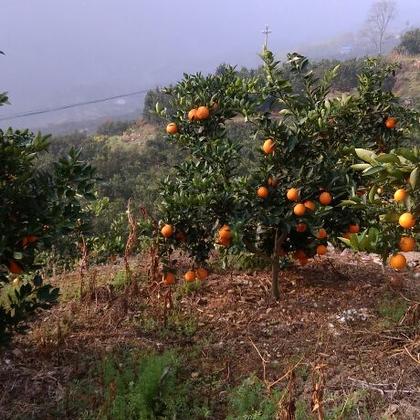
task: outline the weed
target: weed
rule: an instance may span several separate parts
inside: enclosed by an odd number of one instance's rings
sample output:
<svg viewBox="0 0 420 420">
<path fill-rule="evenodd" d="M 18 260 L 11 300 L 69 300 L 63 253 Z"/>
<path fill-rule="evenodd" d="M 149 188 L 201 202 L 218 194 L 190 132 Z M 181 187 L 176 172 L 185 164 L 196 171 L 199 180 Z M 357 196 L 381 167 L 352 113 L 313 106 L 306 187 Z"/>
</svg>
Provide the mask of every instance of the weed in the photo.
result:
<svg viewBox="0 0 420 420">
<path fill-rule="evenodd" d="M 377 310 L 380 316 L 386 321 L 391 324 L 395 324 L 399 322 L 404 315 L 408 307 L 408 303 L 401 298 L 388 294 L 383 297 L 383 299 L 378 305 Z"/>
<path fill-rule="evenodd" d="M 303 400 L 301 399 L 300 399 L 296 401 L 296 406 L 295 419 L 298 420 L 308 420 L 313 418 L 313 416 L 311 416 L 310 411 L 309 404 Z"/>
<path fill-rule="evenodd" d="M 347 397 L 344 402 L 334 402 L 333 406 L 327 411 L 326 416 L 326 420 L 335 420 L 348 419 L 356 417 L 358 412 L 358 408 L 366 397 L 366 391 L 364 390 L 351 392 Z M 367 420 L 371 417 L 369 417 L 362 408 L 363 414 L 363 419 Z M 342 396 L 340 394 L 340 400 L 342 400 Z"/>
<path fill-rule="evenodd" d="M 192 295 L 198 291 L 201 287 L 201 281 L 196 280 L 198 281 L 190 282 L 184 282 L 183 284 L 176 288 L 176 290 L 174 294 L 174 300 L 178 301 L 182 299 L 183 297 L 187 296 Z"/>
<path fill-rule="evenodd" d="M 184 312 L 176 307 L 169 312 L 166 320 L 166 324 L 164 325 L 162 320 L 157 319 L 154 317 L 149 315 L 145 312 L 142 317 L 138 322 L 138 327 L 145 333 L 155 334 L 162 339 L 166 338 L 189 337 L 193 336 L 196 332 L 198 328 L 198 323 L 197 319 L 194 315 Z"/>
<path fill-rule="evenodd" d="M 229 398 L 229 409 L 227 419 L 230 420 L 271 420 L 275 418 L 277 404 L 279 397 L 278 395 L 269 395 L 266 388 L 260 380 L 254 376 L 247 378 L 238 386 L 231 391 Z"/>
<path fill-rule="evenodd" d="M 266 259 L 254 254 L 246 252 L 242 252 L 236 255 L 228 255 L 214 262 L 213 266 L 215 270 L 226 270 L 229 266 L 229 269 L 243 271 L 248 271 L 260 269 L 262 270 L 267 268 L 269 265 Z"/>
<path fill-rule="evenodd" d="M 127 284 L 129 280 L 129 279 L 125 270 L 121 270 L 116 273 L 111 282 L 111 284 L 116 290 L 120 290 L 124 289 Z"/>
</svg>

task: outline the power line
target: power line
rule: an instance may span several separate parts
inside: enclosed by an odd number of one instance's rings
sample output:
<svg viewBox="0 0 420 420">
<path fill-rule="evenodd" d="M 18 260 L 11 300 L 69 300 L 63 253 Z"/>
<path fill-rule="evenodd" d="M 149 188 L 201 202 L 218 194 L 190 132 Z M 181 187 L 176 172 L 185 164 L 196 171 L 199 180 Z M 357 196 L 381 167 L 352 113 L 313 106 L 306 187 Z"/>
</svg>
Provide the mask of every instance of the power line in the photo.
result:
<svg viewBox="0 0 420 420">
<path fill-rule="evenodd" d="M 142 89 L 144 90 L 135 91 L 124 94 L 117 95 L 103 98 L 96 99 L 88 101 L 75 103 L 61 106 L 52 108 L 47 108 L 40 110 L 36 110 L 3 117 L 0 117 L 0 121 L 10 120 L 20 118 L 48 113 L 82 106 L 87 105 L 99 103 L 121 98 L 140 95 L 148 92 L 151 89 Z"/>
</svg>

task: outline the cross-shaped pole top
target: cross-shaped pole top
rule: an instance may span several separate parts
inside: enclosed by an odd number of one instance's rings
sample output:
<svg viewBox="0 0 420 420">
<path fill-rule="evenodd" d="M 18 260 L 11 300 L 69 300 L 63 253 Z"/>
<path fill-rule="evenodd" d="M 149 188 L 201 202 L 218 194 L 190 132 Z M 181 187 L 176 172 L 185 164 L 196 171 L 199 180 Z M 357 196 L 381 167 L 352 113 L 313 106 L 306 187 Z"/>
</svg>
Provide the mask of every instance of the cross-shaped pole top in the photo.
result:
<svg viewBox="0 0 420 420">
<path fill-rule="evenodd" d="M 268 45 L 268 37 L 271 32 L 272 34 L 272 31 L 270 30 L 268 25 L 266 25 L 265 28 L 265 30 L 261 32 L 265 35 L 265 38 L 264 49 L 267 49 Z"/>
</svg>

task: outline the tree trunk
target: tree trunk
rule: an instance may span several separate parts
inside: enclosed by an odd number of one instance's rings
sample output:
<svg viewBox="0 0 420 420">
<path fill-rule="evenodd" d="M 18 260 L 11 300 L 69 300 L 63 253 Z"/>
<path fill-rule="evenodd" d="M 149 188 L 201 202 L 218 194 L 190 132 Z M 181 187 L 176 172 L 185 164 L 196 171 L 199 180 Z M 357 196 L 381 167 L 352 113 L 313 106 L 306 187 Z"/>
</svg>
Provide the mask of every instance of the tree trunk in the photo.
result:
<svg viewBox="0 0 420 420">
<path fill-rule="evenodd" d="M 272 291 L 273 297 L 278 301 L 280 297 L 279 280 L 280 269 L 279 256 L 279 252 L 281 247 L 287 236 L 287 233 L 285 232 L 280 233 L 278 229 L 276 229 L 274 243 L 272 259 Z"/>
<path fill-rule="evenodd" d="M 279 257 L 273 255 L 272 270 L 272 291 L 273 297 L 277 300 L 281 299 L 280 298 L 279 281 L 279 274 L 280 268 L 279 261 Z"/>
</svg>

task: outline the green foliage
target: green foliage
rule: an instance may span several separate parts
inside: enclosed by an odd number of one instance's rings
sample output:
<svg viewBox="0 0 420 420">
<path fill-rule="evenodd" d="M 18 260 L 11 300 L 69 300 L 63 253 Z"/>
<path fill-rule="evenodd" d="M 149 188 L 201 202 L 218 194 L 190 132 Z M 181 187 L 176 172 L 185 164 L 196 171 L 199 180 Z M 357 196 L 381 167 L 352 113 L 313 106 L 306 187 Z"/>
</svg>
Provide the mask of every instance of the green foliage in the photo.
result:
<svg viewBox="0 0 420 420">
<path fill-rule="evenodd" d="M 231 391 L 229 397 L 228 420 L 271 420 L 275 418 L 276 414 L 276 408 L 278 400 L 278 395 L 275 396 L 268 394 L 266 388 L 260 380 L 254 376 L 247 378 L 238 386 Z"/>
<path fill-rule="evenodd" d="M 107 121 L 100 125 L 97 130 L 97 134 L 102 135 L 110 136 L 119 135 L 123 134 L 127 130 L 134 125 L 135 121 L 114 121 L 110 120 L 112 121 Z"/>
<path fill-rule="evenodd" d="M 415 55 L 420 54 L 420 28 L 416 28 L 409 31 L 405 32 L 401 38 L 400 43 L 396 49 L 397 52 L 403 54 Z"/>
<path fill-rule="evenodd" d="M 5 132 L 0 130 L 0 160 L 2 164 L 0 171 L 0 199 L 2 204 L 0 208 L 0 283 L 9 283 L 14 275 L 32 271 L 38 268 L 35 262 L 35 257 L 40 250 L 49 249 L 53 242 L 76 232 L 81 233 L 88 227 L 89 217 L 83 210 L 83 203 L 93 197 L 94 171 L 92 167 L 80 160 L 80 154 L 74 150 L 54 163 L 49 172 L 38 169 L 38 157 L 47 151 L 48 145 L 48 136 L 34 135 L 28 131 L 14 131 L 10 129 Z M 15 290 L 13 299 L 9 300 L 9 305 L 0 309 L 0 333 L 8 332 L 22 320 L 26 312 L 33 312 L 37 307 L 41 307 L 56 300 L 58 292 L 49 286 L 35 286 L 40 277 L 35 275 L 33 282 L 35 287 L 28 283 Z"/>
<path fill-rule="evenodd" d="M 358 234 L 354 234 L 348 239 L 341 240 L 356 251 L 375 252 L 381 254 L 385 260 L 390 253 L 398 251 L 398 242 L 404 230 L 398 225 L 398 217 L 405 212 L 409 212 L 418 217 L 420 213 L 420 151 L 418 147 L 412 148 L 400 148 L 392 150 L 388 153 L 376 153 L 370 150 L 362 149 L 355 149 L 356 156 L 364 162 L 352 165 L 353 169 L 362 173 L 364 184 L 369 191 L 365 196 L 354 196 L 342 202 L 342 206 L 363 209 L 365 214 L 364 223 L 370 229 Z M 402 187 L 408 193 L 408 198 L 402 203 L 397 202 L 393 199 L 394 191 Z M 413 229 L 405 233 L 418 239 L 420 231 L 418 223 Z"/>
<path fill-rule="evenodd" d="M 167 109 L 168 113 L 173 113 L 174 111 L 171 104 L 170 99 L 166 92 L 158 88 L 148 91 L 145 97 L 143 111 L 143 119 L 148 122 L 154 124 L 161 126 L 164 122 L 164 118 L 156 113 L 156 105 L 159 104 L 163 107 Z"/>
<path fill-rule="evenodd" d="M 226 121 L 232 118 L 239 112 L 246 116 L 250 103 L 250 93 L 254 87 L 254 80 L 244 81 L 237 77 L 233 69 L 228 69 L 220 75 L 212 75 L 205 77 L 200 74 L 192 76 L 185 75 L 184 79 L 175 86 L 165 91 L 172 97 L 172 107 L 177 110 L 176 114 L 169 116 L 168 120 L 177 124 L 179 134 L 167 137 L 169 142 L 174 142 L 190 152 L 185 161 L 176 167 L 176 172 L 162 182 L 162 202 L 160 208 L 161 219 L 166 223 L 174 225 L 176 230 L 185 233 L 188 239 L 182 246 L 199 262 L 205 260 L 213 246 L 217 227 L 228 222 L 228 215 L 234 211 L 235 203 L 233 197 L 237 175 L 237 163 L 239 156 L 240 145 L 227 136 Z M 199 106 L 207 106 L 210 110 L 211 116 L 203 121 L 188 121 L 187 115 L 190 110 Z M 162 252 L 167 253 L 177 244 L 176 238 L 162 242 Z"/>
<path fill-rule="evenodd" d="M 278 269 L 287 262 L 278 255 L 296 252 L 301 261 L 314 255 L 319 244 L 325 244 L 325 240 L 316 240 L 316 233 L 321 226 L 327 229 L 330 242 L 340 245 L 336 238 L 344 234 L 350 224 L 370 223 L 373 211 L 364 198 L 357 198 L 359 190 L 365 188 L 364 177 L 348 167 L 355 161 L 354 148 L 370 148 L 376 153 L 387 153 L 411 138 L 411 134 L 418 124 L 418 114 L 403 107 L 385 84 L 394 77 L 397 66 L 378 59 L 365 59 L 358 75 L 358 84 L 355 94 L 331 99 L 331 90 L 340 68 L 336 66 L 317 75 L 307 58 L 295 53 L 289 54 L 287 63 L 281 67 L 271 52 L 265 49 L 261 56 L 264 63 L 262 70 L 255 78 L 240 78 L 235 70 L 224 65 L 215 76 L 185 75 L 182 81 L 166 92 L 172 96 L 172 108 L 177 111 L 167 119 L 177 125 L 177 134 L 168 136 L 168 140 L 186 149 L 190 155 L 176 169 L 175 176 L 164 180 L 160 211 L 162 222 L 175 226 L 176 234 L 160 242 L 162 254 L 168 255 L 175 248 L 185 249 L 198 264 L 207 259 L 217 240 L 217 230 L 224 224 L 230 225 L 233 238 L 232 252 L 248 251 L 269 258 Z M 265 139 L 271 139 L 275 144 L 275 152 L 266 154 L 258 150 L 253 156 L 261 157 L 246 167 L 240 162 L 241 150 L 227 135 L 225 122 L 237 114 L 243 117 L 252 128 L 250 133 L 259 150 Z M 294 203 L 286 198 L 286 191 L 292 187 L 299 189 L 299 203 L 308 201 L 317 202 L 322 191 L 328 192 L 333 198 L 329 205 L 316 205 L 314 210 L 299 216 L 294 215 Z M 353 247 L 362 242 L 366 249 L 373 250 L 379 244 L 377 230 L 371 230 L 369 235 L 353 238 Z M 203 121 L 187 120 L 187 111 L 204 104 L 210 108 L 210 116 Z M 255 193 L 261 185 L 268 190 L 268 197 L 261 199 Z M 396 119 L 397 127 L 386 127 L 389 116 Z M 297 223 L 305 223 L 306 231 L 298 232 Z M 183 233 L 187 240 L 177 240 L 177 232 Z M 356 201 L 356 205 L 339 205 L 347 202 Z M 156 111 L 161 115 L 166 115 L 158 106 Z"/>
<path fill-rule="evenodd" d="M 409 306 L 407 301 L 400 297 L 389 295 L 385 295 L 381 301 L 378 305 L 377 310 L 380 316 L 385 319 L 385 320 L 394 324 L 398 323 L 402 318 L 406 312 Z"/>
<path fill-rule="evenodd" d="M 48 308 L 57 301 L 59 290 L 47 284 L 43 286 L 43 281 L 41 276 L 37 274 L 29 280 L 23 282 L 19 278 L 11 285 L 0 285 L 0 341 L 7 339 L 13 330 L 24 331 L 22 323 L 29 314 L 40 308 L 44 309 Z"/>
<path fill-rule="evenodd" d="M 153 354 L 130 357 L 122 361 L 116 361 L 110 358 L 104 362 L 103 371 L 103 376 L 105 391 L 105 399 L 101 413 L 101 417 L 119 420 L 139 419 L 150 420 L 162 418 L 191 418 L 189 413 L 187 387 L 178 380 L 181 366 L 181 360 L 172 352 L 166 352 L 162 354 Z"/>
<path fill-rule="evenodd" d="M 349 419 L 362 416 L 367 420 L 371 418 L 366 412 L 366 408 L 362 405 L 365 401 L 367 394 L 366 390 L 361 390 L 359 391 L 355 391 L 345 396 L 345 400 L 343 402 L 343 394 L 338 394 L 339 401 L 333 400 L 334 404 L 330 407 L 328 409 L 325 416 L 325 420 L 334 420 Z"/>
</svg>

